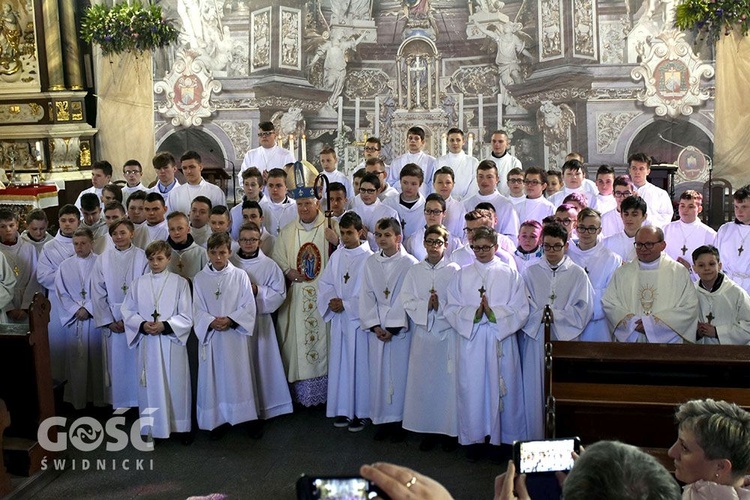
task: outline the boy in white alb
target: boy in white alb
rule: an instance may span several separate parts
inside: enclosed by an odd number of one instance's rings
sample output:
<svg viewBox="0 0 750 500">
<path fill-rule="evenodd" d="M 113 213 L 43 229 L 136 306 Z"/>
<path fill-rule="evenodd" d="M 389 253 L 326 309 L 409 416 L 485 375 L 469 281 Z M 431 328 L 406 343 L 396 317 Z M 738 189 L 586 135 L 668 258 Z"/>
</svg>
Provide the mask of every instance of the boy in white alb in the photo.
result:
<svg viewBox="0 0 750 500">
<path fill-rule="evenodd" d="M 455 200 L 459 201 L 469 197 L 476 193 L 477 189 L 475 176 L 477 167 L 479 162 L 478 159 L 463 152 L 464 140 L 464 134 L 462 130 L 458 128 L 450 128 L 447 133 L 447 137 L 448 153 L 442 156 L 437 159 L 437 166 L 441 168 L 447 167 L 451 169 L 454 175 L 454 182 L 453 195 Z M 437 169 L 434 174 L 437 175 Z"/>
<path fill-rule="evenodd" d="M 602 306 L 602 297 L 614 273 L 622 263 L 621 257 L 605 247 L 598 239 L 601 229 L 601 215 L 592 208 L 584 208 L 578 215 L 577 231 L 579 235 L 578 241 L 568 247 L 567 254 L 573 262 L 585 270 L 593 289 L 593 315 L 580 337 L 580 341 L 609 341 L 613 340 Z"/>
<path fill-rule="evenodd" d="M 168 210 L 161 194 L 152 192 L 147 194 L 144 206 L 144 211 L 146 215 L 146 223 L 136 229 L 133 243 L 140 248 L 145 249 L 152 241 L 165 241 L 168 236 L 168 229 L 165 217 Z"/>
<path fill-rule="evenodd" d="M 420 190 L 424 182 L 423 171 L 417 164 L 407 164 L 401 169 L 400 176 L 401 193 L 397 198 L 396 196 L 386 199 L 383 203 L 397 212 L 402 225 L 402 233 L 404 240 L 412 236 L 423 224 L 425 197 Z"/>
<path fill-rule="evenodd" d="M 530 167 L 523 173 L 523 184 L 525 188 L 526 195 L 522 202 L 514 205 L 520 222 L 531 220 L 541 223 L 548 216 L 554 215 L 555 211 L 555 206 L 542 195 L 547 187 L 547 174 L 543 169 L 536 167 Z"/>
<path fill-rule="evenodd" d="M 109 184 L 113 173 L 113 167 L 107 160 L 95 161 L 91 170 L 91 180 L 92 186 L 82 191 L 76 199 L 75 206 L 80 209 L 81 207 L 81 196 L 87 193 L 94 193 L 99 200 L 102 194 L 102 190 L 105 185 Z"/>
<path fill-rule="evenodd" d="M 624 227 L 620 211 L 620 207 L 623 200 L 633 195 L 637 196 L 634 186 L 631 181 L 629 175 L 623 175 L 615 178 L 613 185 L 613 194 L 616 204 L 615 209 L 602 214 L 602 229 L 601 238 L 603 239 L 623 231 Z"/>
<path fill-rule="evenodd" d="M 495 130 L 491 137 L 491 148 L 492 146 L 491 156 L 482 161 L 489 161 L 495 165 L 499 184 L 497 188 L 500 193 L 504 195 L 508 195 L 508 188 L 506 179 L 508 172 L 514 168 L 523 169 L 521 161 L 509 152 L 510 140 L 506 131 L 502 130 Z"/>
<path fill-rule="evenodd" d="M 375 235 L 380 251 L 368 257 L 364 267 L 359 302 L 360 325 L 367 333 L 369 347 L 370 415 L 373 423 L 381 426 L 375 434 L 375 440 L 382 440 L 392 434 L 395 441 L 402 441 L 405 437 L 401 425 L 403 414 L 407 371 L 412 329 L 400 297 L 400 292 L 406 272 L 416 261 L 401 245 L 401 225 L 396 218 L 378 220 L 375 229 Z"/>
<path fill-rule="evenodd" d="M 567 161 L 563 164 L 562 171 L 564 186 L 562 190 L 549 197 L 549 201 L 556 207 L 562 204 L 565 197 L 572 193 L 580 193 L 585 195 L 587 199 L 587 205 L 591 205 L 592 201 L 598 193 L 596 187 L 584 182 L 585 178 L 585 169 L 582 162 L 573 159 Z"/>
<path fill-rule="evenodd" d="M 277 264 L 265 254 L 260 246 L 261 240 L 260 226 L 250 221 L 241 226 L 239 239 L 240 249 L 229 259 L 235 266 L 245 271 L 249 276 L 256 304 L 255 330 L 252 337 L 253 348 L 252 365 L 256 382 L 257 407 L 259 419 L 250 437 L 260 437 L 262 433 L 262 420 L 293 412 L 292 401 L 280 352 L 272 315 L 282 304 L 286 297 L 286 286 L 283 273 Z"/>
<path fill-rule="evenodd" d="M 174 188 L 180 185 L 175 176 L 177 171 L 176 161 L 173 155 L 168 152 L 159 152 L 152 158 L 152 164 L 157 176 L 157 183 L 147 191 L 162 194 L 169 211 L 171 211 L 170 199 L 170 195 Z"/>
<path fill-rule="evenodd" d="M 236 267 L 229 262 L 232 241 L 229 234 L 221 232 L 212 234 L 207 243 L 209 264 L 195 276 L 193 284 L 194 329 L 199 341 L 199 359 L 197 405 L 197 416 L 199 428 L 212 431 L 211 438 L 215 440 L 221 437 L 230 426 L 258 419 L 255 387 L 259 382 L 254 377 L 251 354 L 252 350 L 250 338 L 253 334 L 256 314 L 255 302 L 249 277 L 243 270 Z"/>
<path fill-rule="evenodd" d="M 359 195 L 359 184 L 366 173 L 371 173 L 376 174 L 380 181 L 381 188 L 377 194 L 380 201 L 384 201 L 390 197 L 399 195 L 399 191 L 388 184 L 387 180 L 388 176 L 387 168 L 381 157 L 371 157 L 366 160 L 364 168 L 361 171 L 361 175 L 357 175 L 357 171 L 353 175 L 353 196 Z"/>
<path fill-rule="evenodd" d="M 188 281 L 167 270 L 171 256 L 171 249 L 165 241 L 154 241 L 146 249 L 150 272 L 136 279 L 128 290 L 122 309 L 122 315 L 125 320 L 125 332 L 131 349 L 135 349 L 139 384 L 138 399 L 141 417 L 149 417 L 154 421 L 148 433 L 154 438 L 169 439 L 171 432 L 179 433 L 183 444 L 188 445 L 192 443 L 191 426 L 191 399 L 190 376 L 186 342 L 192 326 L 192 304 Z"/>
<path fill-rule="evenodd" d="M 523 183 L 524 179 L 524 172 L 519 168 L 515 168 L 510 170 L 505 178 L 508 186 L 508 199 L 516 206 L 525 200 L 524 185 Z"/>
<path fill-rule="evenodd" d="M 37 256 L 40 255 L 44 245 L 54 238 L 47 232 L 48 224 L 48 219 L 43 209 L 33 209 L 26 215 L 27 229 L 21 234 L 21 238 L 34 246 L 37 252 Z M 36 268 L 32 272 L 36 275 Z"/>
<path fill-rule="evenodd" d="M 271 215 L 272 225 L 269 230 L 272 236 L 277 237 L 282 228 L 296 220 L 297 216 L 297 211 L 295 201 L 288 196 L 286 183 L 287 173 L 283 168 L 273 168 L 268 173 L 266 185 L 268 192 L 269 203 L 264 206 L 264 212 Z"/>
<path fill-rule="evenodd" d="M 104 377 L 108 400 L 114 408 L 138 407 L 138 376 L 136 352 L 130 349 L 125 333 L 125 326 L 121 308 L 128 290 L 132 285 L 133 281 L 144 274 L 149 267 L 144 251 L 132 244 L 134 229 L 132 222 L 124 218 L 113 223 L 109 228 L 114 246 L 102 253 L 97 260 L 92 273 L 93 314 L 96 326 L 100 328 L 104 339 Z"/>
<path fill-rule="evenodd" d="M 540 260 L 543 254 L 542 243 L 542 223 L 535 220 L 527 220 L 522 222 L 519 231 L 518 242 L 518 246 L 513 255 L 518 272 L 522 274 L 529 267 Z"/>
<path fill-rule="evenodd" d="M 146 224 L 146 219 L 144 207 L 146 198 L 148 193 L 144 191 L 137 191 L 132 193 L 128 200 L 126 207 L 126 213 L 129 220 L 133 223 L 135 228 L 137 228 Z"/>
<path fill-rule="evenodd" d="M 176 187 L 171 191 L 169 196 L 170 202 L 169 211 L 180 211 L 184 213 L 188 213 L 190 209 L 191 203 L 197 196 L 205 196 L 211 200 L 213 206 L 226 205 L 226 195 L 219 187 L 206 181 L 202 176 L 203 167 L 200 155 L 194 151 L 188 151 L 180 157 L 181 168 L 186 180 L 185 184 Z"/>
<path fill-rule="evenodd" d="M 711 245 L 705 245 L 696 249 L 692 254 L 692 258 L 695 263 L 693 267 L 699 278 L 696 285 L 700 310 L 697 331 L 697 342 L 703 344 L 744 345 L 750 344 L 750 295 L 721 272 L 722 267 L 718 249 Z"/>
<path fill-rule="evenodd" d="M 476 176 L 478 188 L 478 193 L 464 200 L 464 209 L 468 212 L 474 210 L 479 203 L 488 202 L 492 204 L 495 209 L 497 222 L 495 229 L 497 232 L 503 234 L 509 238 L 515 243 L 520 223 L 518 216 L 512 203 L 504 196 L 497 191 L 498 181 L 498 170 L 493 161 L 485 160 L 479 163 Z"/>
<path fill-rule="evenodd" d="M 166 241 L 172 249 L 172 258 L 170 259 L 169 270 L 190 281 L 208 264 L 208 256 L 205 248 L 197 244 L 190 232 L 188 217 L 184 214 L 180 212 L 171 212 L 167 218 L 167 222 L 169 235 Z"/>
<path fill-rule="evenodd" d="M 378 199 L 377 193 L 380 188 L 380 179 L 375 173 L 366 173 L 360 184 L 359 193 L 354 199 L 352 206 L 352 211 L 356 212 L 362 220 L 364 235 L 369 244 L 372 251 L 377 251 L 378 247 L 374 236 L 374 232 L 377 221 L 386 218 L 400 218 L 396 210 L 386 205 Z"/>
<path fill-rule="evenodd" d="M 647 178 L 651 171 L 651 158 L 647 155 L 643 153 L 634 153 L 628 158 L 629 172 L 637 194 L 641 198 L 645 201 L 649 208 L 650 223 L 658 227 L 662 228 L 672 221 L 674 215 L 674 211 L 671 198 L 665 190 L 656 186 L 648 181 Z"/>
<path fill-rule="evenodd" d="M 442 196 L 445 202 L 445 216 L 443 224 L 453 237 L 463 239 L 463 228 L 464 216 L 466 212 L 462 202 L 452 196 L 454 185 L 454 173 L 452 169 L 446 165 L 436 170 L 433 180 L 433 192 Z"/>
<path fill-rule="evenodd" d="M 242 207 L 241 216 L 243 223 L 243 227 L 247 222 L 251 222 L 257 225 L 260 229 L 260 247 L 266 256 L 272 255 L 276 238 L 269 233 L 264 224 L 265 216 L 262 206 L 258 203 L 254 201 L 244 201 L 241 206 Z M 234 220 L 232 220 L 232 224 L 234 224 Z M 335 197 L 332 193 L 332 198 Z"/>
<path fill-rule="evenodd" d="M 211 200 L 204 196 L 197 196 L 191 203 L 189 216 L 190 224 L 190 233 L 196 244 L 205 249 L 208 238 L 212 233 L 211 227 L 209 223 L 210 213 L 213 206 Z"/>
<path fill-rule="evenodd" d="M 265 183 L 262 173 L 255 167 L 251 167 L 242 172 L 242 183 L 244 194 L 241 202 L 234 206 L 230 211 L 230 217 L 232 221 L 232 228 L 230 234 L 235 241 L 239 236 L 239 228 L 245 222 L 242 214 L 244 202 L 251 201 L 260 204 L 264 211 L 268 211 L 266 207 L 270 201 L 268 195 L 263 194 L 263 190 Z M 272 215 L 268 212 L 263 221 L 264 226 L 267 231 L 273 226 Z"/>
<path fill-rule="evenodd" d="M 615 175 L 614 168 L 607 165 L 602 165 L 597 169 L 596 180 L 596 185 L 599 193 L 593 199 L 590 206 L 595 209 L 602 215 L 612 210 L 616 209 L 618 205 L 613 194 Z"/>
<path fill-rule="evenodd" d="M 723 260 L 724 273 L 750 294 L 750 184 L 736 190 L 733 196 L 733 201 L 735 220 L 724 224 L 719 228 L 714 244 L 718 248 Z"/>
<path fill-rule="evenodd" d="M 334 427 L 348 427 L 353 432 L 364 429 L 364 419 L 370 415 L 368 353 L 368 334 L 360 327 L 359 299 L 363 270 L 366 261 L 372 253 L 367 242 L 359 240 L 363 229 L 361 218 L 354 212 L 344 213 L 339 224 L 342 246 L 334 252 L 320 279 L 317 301 L 317 307 L 324 320 L 331 323 L 329 356 L 328 389 L 326 417 L 334 418 Z"/>
<path fill-rule="evenodd" d="M 623 223 L 624 231 L 603 239 L 604 246 L 619 256 L 625 262 L 633 261 L 636 257 L 636 252 L 634 246 L 636 233 L 645 223 L 647 216 L 647 206 L 644 200 L 639 197 L 632 196 L 622 201 L 620 208 L 620 213 Z"/>
<path fill-rule="evenodd" d="M 698 216 L 702 211 L 702 202 L 703 196 L 695 190 L 686 190 L 681 194 L 678 207 L 679 219 L 668 224 L 663 228 L 666 245 L 665 252 L 673 259 L 683 264 L 692 272 L 692 254 L 695 249 L 701 246 L 713 244 L 717 232 L 699 220 Z M 696 280 L 697 276 L 693 274 L 692 279 Z"/>
<path fill-rule="evenodd" d="M 95 195 L 91 193 L 87 193 L 82 196 L 80 201 L 82 218 L 81 227 L 90 229 L 94 237 L 94 252 L 100 254 L 107 246 L 107 233 L 108 227 L 103 217 L 102 211 L 101 200 Z"/>
<path fill-rule="evenodd" d="M 329 183 L 338 182 L 342 184 L 346 187 L 346 193 L 348 197 L 354 197 L 353 190 L 350 180 L 342 172 L 337 169 L 338 160 L 335 149 L 326 146 L 319 154 L 320 163 L 323 168 L 322 174 L 326 176 L 329 182 Z M 325 193 L 322 195 L 325 197 Z"/>
<path fill-rule="evenodd" d="M 242 182 L 242 173 L 247 169 L 251 167 L 257 168 L 263 175 L 267 180 L 267 173 L 274 168 L 280 168 L 287 164 L 295 161 L 293 156 L 289 150 L 283 148 L 277 144 L 277 135 L 274 124 L 269 121 L 259 123 L 258 128 L 259 147 L 249 150 L 243 160 L 239 174 L 239 181 Z"/>
<path fill-rule="evenodd" d="M 413 126 L 407 130 L 407 152 L 393 160 L 388 173 L 388 183 L 401 193 L 403 192 L 401 185 L 401 171 L 403 167 L 409 164 L 416 164 L 422 171 L 422 179 L 432 179 L 437 166 L 436 158 L 423 151 L 425 143 L 425 132 L 421 127 Z M 420 193 L 424 196 L 430 194 L 431 186 L 426 184 L 422 183 L 419 189 Z"/>
<path fill-rule="evenodd" d="M 123 173 L 125 178 L 126 184 L 122 189 L 123 198 L 122 203 L 126 203 L 129 196 L 134 192 L 140 190 L 146 191 L 148 188 L 142 184 L 141 180 L 142 176 L 142 168 L 141 163 L 134 159 L 131 159 L 126 161 L 123 167 Z"/>
<path fill-rule="evenodd" d="M 568 247 L 568 234 L 564 227 L 554 222 L 543 227 L 542 235 L 544 255 L 541 260 L 526 269 L 523 276 L 529 295 L 529 317 L 518 336 L 522 358 L 522 369 L 524 389 L 526 422 L 529 440 L 544 439 L 544 352 L 545 334 L 544 315 L 548 306 L 553 320 L 551 327 L 551 340 L 566 341 L 579 340 L 582 333 L 592 316 L 593 310 L 593 289 L 584 270 L 565 255 Z"/>
<path fill-rule="evenodd" d="M 11 210 L 2 208 L 0 212 L 0 251 L 5 257 L 15 276 L 15 283 L 12 302 L 6 308 L 7 317 L 12 322 L 27 322 L 29 308 L 35 293 L 43 290 L 36 279 L 36 272 L 38 257 L 36 248 L 21 237 L 18 232 L 18 215 Z"/>
<path fill-rule="evenodd" d="M 102 334 L 92 318 L 93 309 L 92 298 L 92 275 L 90 271 L 97 259 L 97 255 L 93 253 L 93 234 L 88 228 L 78 228 L 72 237 L 76 255 L 63 261 L 55 276 L 55 291 L 62 307 L 58 313 L 59 320 L 66 331 L 67 357 L 66 376 L 68 381 L 65 385 L 64 400 L 72 404 L 75 409 L 83 410 L 89 401 L 96 406 L 105 406 L 107 403 L 103 381 L 102 354 Z"/>
</svg>

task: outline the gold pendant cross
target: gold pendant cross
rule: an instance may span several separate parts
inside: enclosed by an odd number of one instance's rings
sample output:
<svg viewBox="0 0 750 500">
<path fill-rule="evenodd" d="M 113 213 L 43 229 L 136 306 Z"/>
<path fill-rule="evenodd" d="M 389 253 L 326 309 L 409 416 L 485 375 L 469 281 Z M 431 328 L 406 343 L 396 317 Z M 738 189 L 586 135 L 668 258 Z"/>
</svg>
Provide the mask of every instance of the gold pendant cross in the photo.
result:
<svg viewBox="0 0 750 500">
<path fill-rule="evenodd" d="M 388 298 L 391 293 L 387 286 L 386 288 L 383 293 L 384 293 L 386 299 L 388 299 Z"/>
</svg>

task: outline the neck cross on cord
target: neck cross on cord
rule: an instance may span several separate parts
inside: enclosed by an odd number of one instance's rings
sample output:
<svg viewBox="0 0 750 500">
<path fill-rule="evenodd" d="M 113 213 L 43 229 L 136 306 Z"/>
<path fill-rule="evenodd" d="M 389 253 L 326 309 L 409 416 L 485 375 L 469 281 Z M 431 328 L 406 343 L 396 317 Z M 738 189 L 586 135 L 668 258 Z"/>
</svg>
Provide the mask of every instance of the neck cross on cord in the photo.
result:
<svg viewBox="0 0 750 500">
<path fill-rule="evenodd" d="M 221 294 L 221 292 L 219 288 L 217 288 L 217 289 L 214 295 L 215 295 L 217 300 L 218 300 Z"/>
<path fill-rule="evenodd" d="M 348 272 L 348 270 L 344 276 L 343 276 L 345 284 L 346 283 L 347 283 L 350 278 L 350 276 Z"/>
<path fill-rule="evenodd" d="M 684 244 L 682 248 L 680 249 L 682 253 L 683 256 L 685 256 L 688 249 L 685 244 Z"/>
<path fill-rule="evenodd" d="M 714 314 L 713 316 L 712 312 L 709 312 L 709 313 L 706 317 L 708 324 L 711 324 L 713 320 L 714 318 L 715 320 Z"/>
<path fill-rule="evenodd" d="M 741 245 L 738 249 L 738 256 L 742 256 L 741 255 L 744 250 L 744 246 L 742 243 Z"/>
<path fill-rule="evenodd" d="M 160 315 L 156 309 L 155 309 L 153 313 L 152 314 L 153 322 L 157 322 L 157 321 L 160 316 Z"/>
<path fill-rule="evenodd" d="M 121 287 L 123 294 L 127 294 L 127 292 L 129 288 L 126 283 L 123 283 Z"/>
<path fill-rule="evenodd" d="M 482 286 L 478 291 L 480 295 L 480 297 L 483 297 L 485 294 L 486 290 L 483 284 Z"/>
<path fill-rule="evenodd" d="M 391 293 L 387 286 L 386 288 L 383 293 L 384 293 L 386 299 L 388 299 L 388 298 Z"/>
</svg>

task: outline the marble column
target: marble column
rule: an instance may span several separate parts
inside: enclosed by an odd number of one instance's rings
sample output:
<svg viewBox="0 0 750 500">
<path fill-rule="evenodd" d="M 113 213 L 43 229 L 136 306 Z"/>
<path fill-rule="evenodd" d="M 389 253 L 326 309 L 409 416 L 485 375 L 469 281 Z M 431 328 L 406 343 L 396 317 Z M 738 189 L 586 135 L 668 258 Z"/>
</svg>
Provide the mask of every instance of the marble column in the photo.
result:
<svg viewBox="0 0 750 500">
<path fill-rule="evenodd" d="M 75 3 L 71 1 L 64 1 L 60 3 L 60 18 L 62 30 L 62 42 L 65 65 L 65 79 L 70 90 L 84 90 L 84 85 L 80 53 L 80 44 L 76 28 L 75 15 Z"/>
<path fill-rule="evenodd" d="M 44 41 L 46 52 L 46 65 L 49 91 L 66 91 L 64 79 L 62 49 L 60 39 L 60 23 L 58 5 L 57 0 L 42 0 L 42 8 L 44 24 Z"/>
</svg>

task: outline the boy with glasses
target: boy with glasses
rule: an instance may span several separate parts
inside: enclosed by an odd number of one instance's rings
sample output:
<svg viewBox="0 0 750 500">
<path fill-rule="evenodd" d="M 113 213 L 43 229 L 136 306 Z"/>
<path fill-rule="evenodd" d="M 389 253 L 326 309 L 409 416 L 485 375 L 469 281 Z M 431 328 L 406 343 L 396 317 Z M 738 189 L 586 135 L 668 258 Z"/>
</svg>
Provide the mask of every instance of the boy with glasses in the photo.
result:
<svg viewBox="0 0 750 500">
<path fill-rule="evenodd" d="M 355 198 L 352 205 L 352 210 L 358 214 L 361 218 L 364 231 L 363 235 L 368 241 L 372 251 L 377 251 L 378 247 L 373 233 L 377 221 L 386 218 L 399 218 L 398 213 L 392 208 L 384 204 L 378 199 L 377 194 L 380 187 L 380 179 L 376 174 L 370 173 L 366 173 L 360 185 L 360 193 Z"/>
<path fill-rule="evenodd" d="M 445 201 L 442 196 L 436 193 L 432 193 L 427 198 L 425 203 L 424 212 L 425 225 L 407 239 L 404 245 L 407 251 L 420 262 L 426 258 L 428 253 L 425 247 L 425 231 L 432 226 L 439 226 L 444 227 L 443 223 L 446 215 L 446 206 Z M 445 241 L 446 247 L 443 251 L 447 259 L 453 251 L 461 246 L 461 240 L 450 235 Z"/>
<path fill-rule="evenodd" d="M 138 190 L 148 190 L 141 182 L 142 174 L 142 166 L 136 159 L 131 159 L 126 161 L 123 167 L 123 172 L 126 182 L 126 186 L 122 187 L 123 203 L 127 203 L 127 198 L 134 192 Z"/>
<path fill-rule="evenodd" d="M 572 204 L 564 203 L 556 209 L 554 216 L 554 221 L 564 227 L 568 235 L 571 240 L 577 238 L 576 228 L 577 224 L 578 208 Z"/>
<path fill-rule="evenodd" d="M 524 172 L 519 168 L 513 168 L 507 174 L 506 178 L 509 194 L 509 200 L 516 206 L 525 200 L 524 187 L 523 180 L 524 182 Z"/>
<path fill-rule="evenodd" d="M 482 227 L 489 228 L 493 228 L 493 214 L 491 210 L 478 208 L 465 214 L 465 225 L 464 232 L 467 244 L 454 250 L 451 254 L 450 260 L 462 267 L 472 264 L 476 257 L 471 247 L 474 241 L 474 233 Z M 515 270 L 516 266 L 513 256 L 507 248 L 513 249 L 513 244 L 508 238 L 501 234 L 494 232 L 497 236 L 495 242 L 497 246 L 495 253 L 496 257 L 511 268 Z"/>
<path fill-rule="evenodd" d="M 249 150 L 243 160 L 238 177 L 239 182 L 242 183 L 242 174 L 245 169 L 252 167 L 256 167 L 262 174 L 265 180 L 267 180 L 269 170 L 276 168 L 280 168 L 289 163 L 294 163 L 294 158 L 291 152 L 277 144 L 277 134 L 273 123 L 269 121 L 259 123 L 258 128 L 259 147 Z"/>
<path fill-rule="evenodd" d="M 522 202 L 514 205 L 520 221 L 534 220 L 540 222 L 546 217 L 553 215 L 555 211 L 555 206 L 542 195 L 547 187 L 547 174 L 543 169 L 536 167 L 530 167 L 523 173 L 523 184 L 526 195 Z"/>
<path fill-rule="evenodd" d="M 629 176 L 623 175 L 615 178 L 613 185 L 613 195 L 616 205 L 615 209 L 602 214 L 602 238 L 606 238 L 623 231 L 624 227 L 620 213 L 620 209 L 622 201 L 631 196 L 635 195 L 635 189 Z"/>
<path fill-rule="evenodd" d="M 398 191 L 386 182 L 387 176 L 387 169 L 382 159 L 378 157 L 370 158 L 366 160 L 364 169 L 366 173 L 372 173 L 377 175 L 381 182 L 381 186 L 378 193 L 378 200 L 383 201 L 390 197 L 399 195 Z"/>
<path fill-rule="evenodd" d="M 586 327 L 581 336 L 580 341 L 613 341 L 602 307 L 602 297 L 615 271 L 622 263 L 621 257 L 609 250 L 598 240 L 602 227 L 601 215 L 595 209 L 585 208 L 578 215 L 577 231 L 579 236 L 578 242 L 568 248 L 568 256 L 587 273 L 593 289 L 593 317 Z"/>
<path fill-rule="evenodd" d="M 541 260 L 527 268 L 523 275 L 529 297 L 529 316 L 519 336 L 522 359 L 522 370 L 525 401 L 525 410 L 528 439 L 543 439 L 544 435 L 544 365 L 544 314 L 547 306 L 551 311 L 552 317 L 551 340 L 562 340 L 566 341 L 579 340 L 584 329 L 592 317 L 593 309 L 593 289 L 584 269 L 575 264 L 566 254 L 568 247 L 568 231 L 561 224 L 551 223 L 543 227 L 542 236 L 544 254 Z"/>
</svg>

